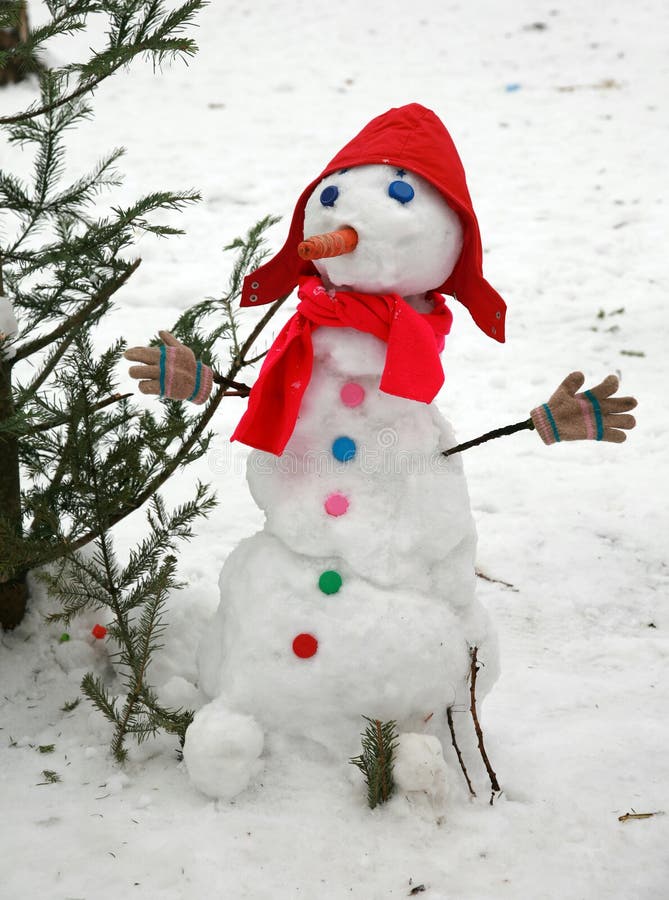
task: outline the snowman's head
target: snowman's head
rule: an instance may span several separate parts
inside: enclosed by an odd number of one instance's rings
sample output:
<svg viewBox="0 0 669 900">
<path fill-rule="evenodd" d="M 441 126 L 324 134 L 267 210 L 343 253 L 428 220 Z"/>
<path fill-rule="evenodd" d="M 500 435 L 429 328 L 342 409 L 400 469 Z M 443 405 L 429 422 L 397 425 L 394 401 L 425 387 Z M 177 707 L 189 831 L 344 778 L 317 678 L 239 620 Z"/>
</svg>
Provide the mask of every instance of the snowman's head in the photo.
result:
<svg viewBox="0 0 669 900">
<path fill-rule="evenodd" d="M 304 219 L 304 238 L 351 226 L 359 237 L 355 249 L 342 255 L 314 260 L 314 265 L 326 282 L 335 287 L 353 289 L 368 293 L 396 293 L 406 297 L 424 293 L 443 285 L 455 266 L 462 248 L 463 236 L 460 220 L 439 191 L 424 178 L 407 170 L 388 165 L 362 165 L 329 174 L 317 185 L 306 204 Z"/>
</svg>

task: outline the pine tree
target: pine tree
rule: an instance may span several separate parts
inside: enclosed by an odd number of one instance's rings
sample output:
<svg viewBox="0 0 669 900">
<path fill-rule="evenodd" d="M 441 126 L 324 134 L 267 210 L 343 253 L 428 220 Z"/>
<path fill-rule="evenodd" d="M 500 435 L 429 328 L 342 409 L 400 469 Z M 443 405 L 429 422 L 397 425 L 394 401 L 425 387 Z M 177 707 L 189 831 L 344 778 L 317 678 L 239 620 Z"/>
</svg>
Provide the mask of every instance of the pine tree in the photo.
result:
<svg viewBox="0 0 669 900">
<path fill-rule="evenodd" d="M 198 198 L 194 192 L 159 192 L 142 198 L 127 208 L 115 208 L 110 215 L 97 219 L 90 211 L 99 192 L 119 182 L 114 168 L 123 151 L 113 150 L 92 171 L 64 184 L 65 134 L 93 112 L 86 98 L 98 83 L 142 52 L 158 58 L 192 55 L 197 50 L 192 39 L 182 35 L 203 3 L 192 0 L 169 12 L 160 0 L 105 2 L 47 2 L 52 21 L 28 33 L 26 39 L 0 57 L 0 65 L 32 60 L 50 37 L 83 30 L 91 13 L 105 13 L 109 18 L 108 45 L 84 61 L 40 72 L 40 100 L 24 111 L 0 119 L 10 145 L 33 153 L 33 177 L 28 183 L 7 172 L 0 173 L 0 209 L 3 213 L 0 249 L 0 296 L 6 293 L 4 320 L 19 319 L 15 334 L 3 324 L 0 357 L 0 624 L 9 628 L 21 621 L 25 608 L 27 571 L 95 538 L 87 524 L 89 510 L 84 499 L 77 495 L 77 458 L 72 448 L 81 425 L 81 404 L 71 405 L 75 347 L 85 346 L 84 339 L 110 309 L 113 295 L 125 284 L 140 263 L 125 256 L 139 230 L 170 235 L 175 229 L 151 223 L 150 215 L 158 210 L 177 209 Z M 152 462 L 140 461 L 131 428 L 136 415 L 112 388 L 112 365 L 118 350 L 117 344 L 90 361 L 83 388 L 100 410 L 119 404 L 105 419 L 119 437 L 115 462 L 120 462 L 119 450 L 127 448 L 125 463 L 104 473 L 119 499 L 106 524 L 122 517 L 137 501 L 138 477 L 158 475 L 160 456 L 178 434 L 174 416 L 152 421 L 157 440 Z M 0 25 L 11 23 L 22 10 L 22 2 L 2 4 Z M 21 474 L 29 476 L 22 491 Z"/>
<path fill-rule="evenodd" d="M 218 369 L 218 339 L 227 338 L 233 349 L 212 398 L 202 412 L 168 400 L 156 405 L 156 412 L 141 411 L 115 386 L 114 367 L 125 346 L 120 340 L 95 353 L 92 335 L 141 261 L 130 254 L 137 233 L 146 232 L 164 236 L 181 232 L 152 218 L 159 211 L 180 209 L 199 198 L 195 192 L 158 191 L 100 217 L 94 214 L 99 193 L 118 184 L 116 166 L 124 151 L 114 149 L 91 171 L 70 182 L 64 182 L 65 134 L 91 115 L 90 96 L 96 85 L 143 53 L 159 62 L 172 57 L 188 57 L 197 50 L 185 31 L 205 2 L 190 0 L 170 9 L 160 0 L 46 0 L 52 20 L 29 33 L 27 41 L 0 57 L 0 68 L 7 59 L 35 56 L 50 37 L 84 30 L 91 13 L 108 17 L 107 45 L 84 60 L 39 74 L 40 99 L 23 111 L 0 119 L 11 146 L 34 155 L 31 180 L 0 171 L 0 530 L 0 625 L 11 628 L 22 621 L 27 601 L 26 574 L 31 570 L 60 561 L 76 568 L 76 551 L 96 541 L 99 554 L 111 528 L 151 499 L 170 476 L 205 453 L 211 437 L 206 428 L 225 395 L 249 391 L 234 379 L 249 362 L 257 339 L 280 304 L 271 306 L 248 337 L 242 340 L 232 311 L 245 269 L 261 260 L 262 233 L 274 220 L 267 218 L 231 246 L 239 254 L 226 296 L 198 304 L 181 317 L 172 330 L 206 362 Z M 106 586 L 97 599 L 103 604 L 114 583 L 108 572 Z M 197 493 L 196 508 L 206 509 L 210 495 Z M 91 486 L 92 458 L 97 479 L 95 491 Z"/>
</svg>

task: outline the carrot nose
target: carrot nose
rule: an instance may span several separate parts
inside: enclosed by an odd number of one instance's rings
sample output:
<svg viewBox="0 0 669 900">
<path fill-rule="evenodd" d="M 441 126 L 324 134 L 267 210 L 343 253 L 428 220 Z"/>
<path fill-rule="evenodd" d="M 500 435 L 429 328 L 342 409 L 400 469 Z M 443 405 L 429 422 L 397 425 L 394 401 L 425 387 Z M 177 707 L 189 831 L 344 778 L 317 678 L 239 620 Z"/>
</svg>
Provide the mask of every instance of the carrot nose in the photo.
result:
<svg viewBox="0 0 669 900">
<path fill-rule="evenodd" d="M 335 231 L 310 237 L 301 242 L 298 246 L 298 255 L 305 260 L 313 260 L 334 257 L 352 252 L 358 244 L 358 235 L 354 228 L 347 226 Z"/>
</svg>

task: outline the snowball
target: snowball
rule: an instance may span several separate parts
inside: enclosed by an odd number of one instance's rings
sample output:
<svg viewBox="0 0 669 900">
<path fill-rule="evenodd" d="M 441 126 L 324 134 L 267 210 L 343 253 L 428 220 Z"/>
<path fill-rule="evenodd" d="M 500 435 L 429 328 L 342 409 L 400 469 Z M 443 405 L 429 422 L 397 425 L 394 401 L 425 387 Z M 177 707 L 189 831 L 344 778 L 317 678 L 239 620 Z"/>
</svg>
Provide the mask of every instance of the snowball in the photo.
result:
<svg viewBox="0 0 669 900">
<path fill-rule="evenodd" d="M 95 668 L 97 659 L 96 648 L 90 644 L 88 640 L 74 639 L 57 644 L 54 651 L 57 662 L 66 673 L 70 673 L 74 671 L 78 672 L 83 669 L 84 672 Z"/>
<path fill-rule="evenodd" d="M 108 778 L 104 786 L 107 792 L 112 795 L 115 795 L 120 793 L 129 786 L 131 782 L 129 776 L 122 772 L 119 772 Z"/>
<path fill-rule="evenodd" d="M 400 735 L 393 766 L 393 774 L 396 786 L 401 792 L 424 792 L 434 801 L 442 803 L 449 791 L 448 770 L 440 741 L 432 735 L 413 733 L 405 733 Z"/>
<path fill-rule="evenodd" d="M 162 685 L 157 687 L 157 691 L 160 702 L 168 707 L 175 708 L 192 708 L 201 705 L 202 699 L 200 692 L 191 682 L 180 676 L 172 676 Z"/>
<path fill-rule="evenodd" d="M 321 329 L 314 334 L 315 367 L 293 435 L 281 457 L 254 450 L 248 458 L 248 481 L 254 499 L 267 515 L 267 528 L 297 553 L 341 557 L 360 574 L 380 584 L 393 585 L 401 581 L 429 592 L 441 592 L 449 581 L 436 584 L 431 568 L 453 554 L 466 558 L 469 574 L 473 577 L 475 536 L 466 483 L 459 457 L 444 458 L 441 450 L 456 443 L 452 430 L 435 407 L 380 392 L 379 376 L 384 356 L 377 353 L 384 345 L 374 337 L 347 329 Z M 365 403 L 352 409 L 341 402 L 340 389 L 352 377 L 365 389 Z M 332 453 L 332 442 L 343 435 L 353 439 L 357 448 L 353 462 L 337 462 Z M 349 502 L 347 513 L 336 520 L 324 513 L 325 498 L 334 494 L 343 494 Z M 473 580 L 466 594 L 473 593 Z"/>
<path fill-rule="evenodd" d="M 343 285 L 371 293 L 398 293 L 405 297 L 441 287 L 451 272 L 459 256 L 462 245 L 462 229 L 458 217 L 434 186 L 418 175 L 407 171 L 400 179 L 413 187 L 414 197 L 409 203 L 400 203 L 388 194 L 389 184 L 399 179 L 396 167 L 381 165 L 367 165 L 328 175 L 317 187 L 306 204 L 304 224 L 305 237 L 328 232 L 346 225 L 354 227 L 358 234 L 358 245 L 352 253 L 315 262 L 316 268 L 333 285 Z M 329 186 L 337 187 L 338 194 L 334 206 L 323 206 L 319 195 Z"/>
<path fill-rule="evenodd" d="M 183 751 L 185 764 L 191 780 L 201 792 L 212 798 L 231 799 L 247 787 L 251 779 L 261 768 L 258 758 L 262 752 L 264 740 L 261 729 L 252 717 L 229 711 L 221 704 L 212 703 L 204 707 L 196 714 L 193 722 L 187 730 Z"/>
</svg>

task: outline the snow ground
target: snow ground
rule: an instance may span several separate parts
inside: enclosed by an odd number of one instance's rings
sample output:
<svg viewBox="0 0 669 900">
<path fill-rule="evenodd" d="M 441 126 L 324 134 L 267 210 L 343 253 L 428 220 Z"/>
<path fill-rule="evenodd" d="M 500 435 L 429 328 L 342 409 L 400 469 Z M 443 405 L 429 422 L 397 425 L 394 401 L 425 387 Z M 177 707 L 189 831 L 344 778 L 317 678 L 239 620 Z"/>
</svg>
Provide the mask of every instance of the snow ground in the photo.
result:
<svg viewBox="0 0 669 900">
<path fill-rule="evenodd" d="M 0 643 L 0 820 L 2 824 L 0 897 L 105 900 L 123 893 L 136 898 L 401 898 L 421 884 L 431 900 L 667 897 L 669 829 L 667 815 L 619 823 L 623 812 L 669 811 L 667 584 L 667 404 L 660 387 L 667 374 L 663 345 L 667 277 L 660 251 L 667 223 L 666 180 L 669 7 L 660 0 L 609 4 L 417 0 L 409 10 L 395 0 L 326 5 L 258 0 L 211 4 L 201 19 L 201 52 L 188 69 L 176 66 L 156 79 L 148 66 L 99 89 L 96 119 L 72 141 L 73 166 L 86 166 L 111 146 L 126 145 L 124 199 L 155 187 L 199 187 L 205 200 L 181 217 L 188 237 L 164 242 L 141 240 L 142 267 L 124 291 L 104 336 L 120 332 L 139 344 L 193 301 L 221 290 L 230 264 L 220 248 L 267 212 L 289 215 L 298 193 L 340 146 L 379 111 L 416 100 L 434 109 L 446 122 L 463 157 L 484 238 L 486 275 L 509 302 L 507 345 L 486 341 L 461 309 L 448 342 L 442 406 L 463 439 L 525 416 L 572 368 L 584 368 L 591 383 L 613 370 L 623 375 L 623 390 L 639 397 L 638 427 L 625 445 L 564 445 L 547 448 L 527 432 L 469 452 L 465 460 L 479 536 L 479 566 L 487 575 L 513 585 L 481 581 L 480 589 L 501 633 L 502 677 L 485 705 L 486 739 L 505 794 L 491 809 L 484 789 L 474 803 L 455 798 L 442 824 L 400 798 L 372 813 L 345 771 L 314 762 L 301 771 L 279 755 L 262 785 L 231 804 L 210 803 L 191 788 L 168 739 L 144 745 L 122 772 L 108 759 L 106 725 L 85 703 L 63 714 L 86 667 L 104 664 L 104 649 L 85 642 L 94 619 L 82 623 L 67 646 L 41 617 L 50 604 L 39 598 L 25 624 Z M 232 399 L 217 423 L 221 436 L 195 475 L 213 480 L 222 502 L 195 541 L 182 549 L 181 572 L 190 585 L 174 598 L 168 644 L 152 676 L 167 698 L 186 699 L 195 673 L 195 646 L 217 598 L 217 574 L 230 547 L 262 523 L 243 482 L 243 449 L 225 442 L 243 407 Z M 26 86 L 0 94 L 2 111 L 17 108 L 32 96 Z M 143 532 L 140 515 L 117 535 L 122 547 Z M 58 771 L 60 783 L 42 785 L 44 768 Z M 273 246 L 281 245 L 286 221 L 272 229 Z M 188 489 L 183 482 L 166 492 L 172 500 Z"/>
</svg>

